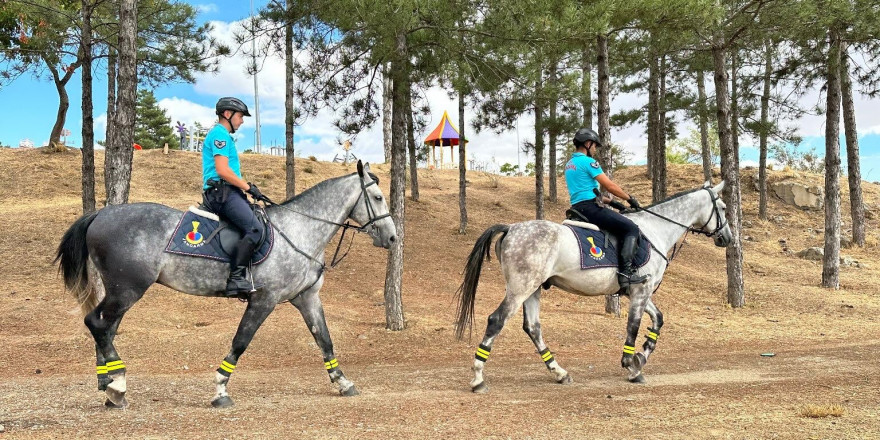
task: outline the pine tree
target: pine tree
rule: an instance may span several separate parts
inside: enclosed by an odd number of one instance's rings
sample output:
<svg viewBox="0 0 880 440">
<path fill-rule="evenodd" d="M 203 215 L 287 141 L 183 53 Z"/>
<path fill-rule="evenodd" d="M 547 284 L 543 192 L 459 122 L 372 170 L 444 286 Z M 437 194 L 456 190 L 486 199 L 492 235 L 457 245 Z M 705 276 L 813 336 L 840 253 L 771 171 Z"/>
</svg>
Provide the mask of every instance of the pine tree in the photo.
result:
<svg viewBox="0 0 880 440">
<path fill-rule="evenodd" d="M 171 149 L 179 149 L 179 141 L 178 137 L 174 135 L 173 130 L 170 124 L 171 122 L 164 109 L 160 108 L 152 91 L 140 89 L 137 93 L 136 115 L 135 122 L 135 142 L 139 144 L 144 149 L 150 149 L 163 148 L 166 142 Z"/>
</svg>

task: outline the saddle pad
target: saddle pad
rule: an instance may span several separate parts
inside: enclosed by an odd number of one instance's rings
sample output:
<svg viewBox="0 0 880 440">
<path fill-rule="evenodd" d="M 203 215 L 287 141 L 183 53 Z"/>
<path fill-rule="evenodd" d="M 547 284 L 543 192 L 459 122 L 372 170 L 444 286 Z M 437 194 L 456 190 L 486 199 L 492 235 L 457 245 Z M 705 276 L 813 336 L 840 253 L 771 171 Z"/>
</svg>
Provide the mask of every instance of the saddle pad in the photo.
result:
<svg viewBox="0 0 880 440">
<path fill-rule="evenodd" d="M 581 269 L 589 269 L 613 267 L 615 268 L 619 267 L 618 262 L 619 252 L 609 240 L 606 246 L 604 233 L 600 231 L 578 227 L 568 224 L 565 225 L 572 230 L 577 240 L 580 250 Z M 639 268 L 647 264 L 650 259 L 650 244 L 648 240 L 641 236 L 639 243 L 639 247 L 636 252 L 634 267 Z"/>
<path fill-rule="evenodd" d="M 226 262 L 231 262 L 231 256 L 223 250 L 220 241 L 220 235 L 217 230 L 220 226 L 219 218 L 215 214 L 191 207 L 182 216 L 174 231 L 166 247 L 165 252 L 182 255 L 205 258 Z M 274 240 L 274 231 L 269 227 L 269 235 L 251 259 L 251 263 L 256 265 L 264 261 L 272 248 Z M 230 225 L 226 225 L 227 228 L 235 228 Z"/>
</svg>

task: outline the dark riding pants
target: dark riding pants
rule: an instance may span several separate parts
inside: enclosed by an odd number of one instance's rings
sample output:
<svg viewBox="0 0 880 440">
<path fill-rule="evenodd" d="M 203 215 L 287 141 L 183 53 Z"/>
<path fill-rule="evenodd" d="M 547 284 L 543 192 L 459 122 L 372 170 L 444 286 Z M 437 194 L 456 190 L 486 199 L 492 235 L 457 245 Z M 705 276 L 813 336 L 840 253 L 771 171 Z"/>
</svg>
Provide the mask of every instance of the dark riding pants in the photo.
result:
<svg viewBox="0 0 880 440">
<path fill-rule="evenodd" d="M 634 237 L 638 240 L 640 233 L 639 227 L 628 218 L 613 210 L 601 207 L 595 199 L 580 202 L 572 206 L 573 209 L 580 213 L 601 229 L 609 232 L 615 236 L 619 241 L 621 245 L 626 237 Z"/>
<path fill-rule="evenodd" d="M 204 197 L 207 207 L 222 218 L 238 227 L 244 233 L 231 266 L 245 266 L 250 262 L 257 245 L 260 241 L 262 228 L 251 206 L 248 202 L 244 193 L 239 189 L 230 185 L 224 185 L 217 187 L 213 187 L 205 191 Z"/>
</svg>

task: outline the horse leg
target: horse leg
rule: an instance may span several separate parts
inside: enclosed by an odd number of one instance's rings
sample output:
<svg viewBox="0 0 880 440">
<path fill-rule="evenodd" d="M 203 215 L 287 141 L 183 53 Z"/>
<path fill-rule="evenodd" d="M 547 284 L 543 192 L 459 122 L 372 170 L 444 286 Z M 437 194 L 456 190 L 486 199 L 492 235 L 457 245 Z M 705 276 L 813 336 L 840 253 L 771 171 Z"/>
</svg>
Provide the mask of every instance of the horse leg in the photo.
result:
<svg viewBox="0 0 880 440">
<path fill-rule="evenodd" d="M 537 289 L 532 295 L 527 298 L 523 304 L 523 329 L 532 341 L 545 364 L 552 374 L 553 373 L 557 382 L 561 384 L 568 384 L 572 382 L 572 378 L 566 370 L 559 366 L 543 339 L 539 317 L 541 289 Z"/>
<path fill-rule="evenodd" d="M 651 319 L 653 326 L 648 328 L 645 342 L 643 346 L 644 362 L 646 362 L 650 355 L 655 349 L 660 330 L 663 325 L 663 316 L 651 299 L 647 300 L 645 311 Z M 638 356 L 635 356 L 633 361 L 638 360 Z M 644 363 L 640 366 L 644 367 Z"/>
<path fill-rule="evenodd" d="M 344 396 L 354 396 L 360 394 L 353 383 L 347 379 L 339 367 L 338 362 L 334 354 L 333 345 L 325 319 L 322 303 L 318 294 L 321 285 L 317 285 L 301 293 L 289 301 L 299 310 L 306 324 L 322 352 L 325 367 L 329 375 L 331 382 L 337 384 L 340 394 Z"/>
<path fill-rule="evenodd" d="M 512 316 L 530 293 L 526 293 L 518 295 L 513 293 L 508 288 L 505 298 L 499 306 L 488 318 L 488 325 L 483 340 L 476 350 L 473 368 L 474 374 L 474 378 L 470 384 L 473 392 L 478 393 L 484 393 L 488 391 L 488 387 L 485 382 L 483 376 L 483 369 L 491 351 L 491 347 L 495 337 L 499 334 L 507 320 Z M 534 292 L 531 288 L 528 292 Z"/>
<path fill-rule="evenodd" d="M 227 385 L 230 377 L 240 357 L 249 345 L 258 329 L 273 310 L 276 304 L 264 290 L 259 293 L 251 295 L 249 299 L 248 304 L 232 342 L 231 350 L 221 363 L 220 367 L 216 371 L 214 382 L 216 389 L 216 393 L 211 402 L 212 407 L 223 408 L 234 405 L 233 400 L 228 396 Z"/>
<path fill-rule="evenodd" d="M 642 314 L 644 313 L 647 301 L 649 300 L 650 290 L 641 287 L 637 287 L 633 285 L 629 289 L 630 306 L 628 316 L 627 331 L 627 335 L 623 350 L 623 354 L 621 360 L 621 366 L 629 371 L 628 380 L 634 383 L 644 383 L 645 380 L 641 372 L 641 368 L 645 364 L 646 360 L 645 356 L 641 353 L 635 354 L 635 341 L 637 337 L 640 326 Z"/>
<path fill-rule="evenodd" d="M 99 383 L 99 390 L 103 386 L 107 399 L 104 405 L 110 408 L 125 408 L 128 404 L 125 395 L 127 391 L 126 378 L 126 368 L 113 344 L 117 330 L 123 316 L 143 295 L 146 289 L 118 285 L 115 289 L 108 289 L 105 297 L 92 312 L 86 315 L 84 322 L 89 329 L 96 343 L 96 367 Z"/>
</svg>

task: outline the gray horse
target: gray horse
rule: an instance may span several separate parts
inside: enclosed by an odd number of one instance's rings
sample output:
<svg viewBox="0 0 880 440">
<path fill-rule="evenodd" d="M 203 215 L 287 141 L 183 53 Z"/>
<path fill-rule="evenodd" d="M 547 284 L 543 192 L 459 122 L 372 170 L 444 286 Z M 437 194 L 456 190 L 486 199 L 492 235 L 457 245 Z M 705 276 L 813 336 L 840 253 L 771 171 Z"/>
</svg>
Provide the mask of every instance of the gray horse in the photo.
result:
<svg viewBox="0 0 880 440">
<path fill-rule="evenodd" d="M 146 202 L 106 207 L 82 217 L 73 224 L 63 236 L 57 255 L 66 285 L 81 305 L 85 316 L 84 322 L 95 339 L 99 390 L 106 390 L 108 407 L 121 408 L 127 406 L 125 366 L 113 344 L 121 318 L 144 294 L 154 282 L 184 293 L 201 296 L 222 296 L 228 271 L 228 263 L 167 253 L 163 251 L 183 213 L 163 205 Z M 253 272 L 254 277 L 265 283 L 265 287 L 251 295 L 229 352 L 215 374 L 216 393 L 211 402 L 214 407 L 227 407 L 234 403 L 227 393 L 227 383 L 239 359 L 264 321 L 279 302 L 288 301 L 299 310 L 321 351 L 331 381 L 337 385 L 342 396 L 358 395 L 355 385 L 344 376 L 335 357 L 319 294 L 324 278 L 324 252 L 328 243 L 347 219 L 355 220 L 372 238 L 375 246 L 389 248 L 398 236 L 376 177 L 369 172 L 369 166 L 358 163 L 357 173 L 324 181 L 294 198 L 281 204 L 266 208 L 267 215 L 278 232 L 273 251 Z"/>
<path fill-rule="evenodd" d="M 478 239 L 466 264 L 464 280 L 458 292 L 459 298 L 456 327 L 456 334 L 460 339 L 466 330 L 473 326 L 474 302 L 484 255 L 489 260 L 492 240 L 496 234 L 503 234 L 496 243 L 496 251 L 506 283 L 506 294 L 501 304 L 489 317 L 486 332 L 476 352 L 473 368 L 475 376 L 470 384 L 473 392 L 484 392 L 488 389 L 482 373 L 494 340 L 510 317 L 523 305 L 523 328 L 534 344 L 546 366 L 559 384 L 572 382 L 569 373 L 558 364 L 543 339 L 539 317 L 541 287 L 555 286 L 578 295 L 593 296 L 613 294 L 619 290 L 615 268 L 582 270 L 580 266 L 580 250 L 574 234 L 565 225 L 539 220 L 490 227 Z M 662 315 L 651 299 L 669 263 L 666 255 L 686 232 L 696 232 L 712 237 L 718 247 L 726 247 L 733 240 L 725 215 L 726 205 L 718 198 L 724 182 L 713 188 L 707 183 L 701 188 L 680 194 L 627 216 L 637 224 L 645 237 L 653 244 L 653 253 L 661 258 L 652 258 L 638 272 L 651 275 L 647 282 L 619 292 L 630 297 L 626 339 L 621 364 L 628 370 L 630 382 L 643 382 L 642 368 L 653 350 L 663 322 Z M 635 344 L 643 312 L 653 320 L 641 353 L 635 353 Z"/>
</svg>

